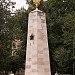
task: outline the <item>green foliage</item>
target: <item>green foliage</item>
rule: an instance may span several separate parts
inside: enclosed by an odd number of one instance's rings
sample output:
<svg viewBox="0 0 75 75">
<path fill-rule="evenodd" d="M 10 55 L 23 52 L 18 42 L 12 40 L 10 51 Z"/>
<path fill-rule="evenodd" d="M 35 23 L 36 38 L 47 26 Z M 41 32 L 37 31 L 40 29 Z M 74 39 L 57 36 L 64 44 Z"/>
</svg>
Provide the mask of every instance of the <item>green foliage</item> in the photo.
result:
<svg viewBox="0 0 75 75">
<path fill-rule="evenodd" d="M 73 0 L 48 0 L 44 2 L 42 3 L 44 4 L 40 5 L 40 9 L 44 11 L 46 14 L 47 23 L 48 37 L 49 43 L 50 53 L 51 63 L 52 73 L 56 72 L 54 71 L 56 70 L 61 73 L 68 73 L 72 74 L 72 69 L 73 63 L 72 65 L 73 61 L 71 60 L 74 60 L 73 54 L 73 50 L 75 50 L 75 42 L 74 44 L 75 40 L 75 1 Z"/>
<path fill-rule="evenodd" d="M 73 56 L 73 50 L 75 50 L 75 0 L 48 0 L 46 1 L 41 1 L 40 6 L 39 4 L 39 9 L 45 12 L 46 13 L 47 25 L 48 36 L 50 52 L 51 63 L 52 73 L 55 73 L 55 70 L 59 71 L 61 73 L 67 73 L 72 74 L 72 64 L 75 60 L 75 56 Z M 30 11 L 35 9 L 35 7 L 33 3 L 32 5 L 32 1 L 27 0 L 29 5 L 29 7 L 27 11 L 26 10 L 22 8 L 21 10 L 16 11 L 16 14 L 9 19 L 9 16 L 7 19 L 5 14 L 8 13 L 9 11 L 7 12 L 7 8 L 3 8 L 3 4 L 1 2 L 0 5 L 0 32 L 1 30 L 0 39 L 0 70 L 13 70 L 14 67 L 16 72 L 16 70 L 20 69 L 18 68 L 23 68 L 24 65 L 23 65 L 25 58 L 26 43 L 27 35 L 27 30 L 28 18 L 28 14 Z M 12 57 L 11 54 L 11 50 L 12 40 L 16 37 L 16 38 L 21 40 L 23 41 L 21 49 L 18 50 L 17 55 Z M 10 16 L 9 14 L 6 15 Z M 6 0 L 2 0 L 4 1 Z"/>
<path fill-rule="evenodd" d="M 9 9 L 12 4 L 13 6 L 13 3 L 11 1 L 7 0 L 0 0 L 0 71 L 7 71 L 8 69 L 7 60 L 11 53 L 11 36 L 10 38 L 11 35 L 9 30 L 9 26 L 8 28 L 7 24 L 10 17 L 11 16 L 10 11 Z"/>
<path fill-rule="evenodd" d="M 9 60 L 9 70 L 10 70 L 14 73 L 20 69 L 20 68 L 24 68 L 25 66 L 24 67 L 25 59 L 25 54 L 26 48 L 27 36 L 27 32 L 28 18 L 28 10 L 27 12 L 24 8 L 20 8 L 22 9 L 16 11 L 15 15 L 12 16 L 8 24 L 10 31 L 12 35 L 12 40 L 11 41 L 15 39 L 16 36 L 16 39 L 23 41 L 22 42 L 21 48 L 18 49 L 16 55 L 12 56 L 14 57 L 11 56 Z"/>
</svg>

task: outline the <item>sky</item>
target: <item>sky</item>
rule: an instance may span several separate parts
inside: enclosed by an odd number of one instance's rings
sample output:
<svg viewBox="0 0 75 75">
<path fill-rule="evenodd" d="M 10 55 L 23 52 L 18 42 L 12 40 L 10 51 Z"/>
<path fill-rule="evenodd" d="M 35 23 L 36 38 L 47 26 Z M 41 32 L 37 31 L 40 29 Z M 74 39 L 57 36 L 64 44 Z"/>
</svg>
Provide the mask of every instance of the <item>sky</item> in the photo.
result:
<svg viewBox="0 0 75 75">
<path fill-rule="evenodd" d="M 26 5 L 26 0 L 12 0 L 10 1 L 16 2 L 15 8 L 13 8 L 13 12 L 14 11 L 17 9 L 21 9 L 19 8 L 24 7 L 26 10 L 28 7 L 27 3 Z"/>
</svg>

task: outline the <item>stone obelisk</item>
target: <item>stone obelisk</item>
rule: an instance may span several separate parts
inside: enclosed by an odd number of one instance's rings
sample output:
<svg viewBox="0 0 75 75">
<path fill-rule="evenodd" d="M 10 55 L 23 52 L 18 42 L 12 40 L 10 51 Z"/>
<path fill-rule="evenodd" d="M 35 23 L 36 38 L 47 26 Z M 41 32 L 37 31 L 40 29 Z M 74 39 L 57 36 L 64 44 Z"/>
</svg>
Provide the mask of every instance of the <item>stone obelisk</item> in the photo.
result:
<svg viewBox="0 0 75 75">
<path fill-rule="evenodd" d="M 28 26 L 28 30 L 27 43 L 26 58 L 25 71 L 25 75 L 51 75 L 50 63 L 49 56 L 48 40 L 47 35 L 46 19 L 45 13 L 42 11 L 38 10 L 38 8 L 35 9 L 35 10 L 29 13 Z M 38 4 L 38 2 L 39 0 L 35 0 L 36 8 Z"/>
</svg>

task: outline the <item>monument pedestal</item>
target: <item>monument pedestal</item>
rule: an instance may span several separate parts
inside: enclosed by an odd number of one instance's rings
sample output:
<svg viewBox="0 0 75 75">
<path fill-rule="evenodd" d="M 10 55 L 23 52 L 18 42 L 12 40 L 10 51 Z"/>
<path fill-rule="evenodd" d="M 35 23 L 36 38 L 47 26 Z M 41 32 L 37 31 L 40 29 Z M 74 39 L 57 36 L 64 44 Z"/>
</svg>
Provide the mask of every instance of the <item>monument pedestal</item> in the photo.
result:
<svg viewBox="0 0 75 75">
<path fill-rule="evenodd" d="M 25 73 L 25 75 L 51 75 L 50 65 L 49 54 L 48 44 L 47 31 L 46 22 L 46 18 L 45 13 L 37 9 L 29 13 L 28 26 L 28 30 L 27 43 L 26 58 Z"/>
</svg>

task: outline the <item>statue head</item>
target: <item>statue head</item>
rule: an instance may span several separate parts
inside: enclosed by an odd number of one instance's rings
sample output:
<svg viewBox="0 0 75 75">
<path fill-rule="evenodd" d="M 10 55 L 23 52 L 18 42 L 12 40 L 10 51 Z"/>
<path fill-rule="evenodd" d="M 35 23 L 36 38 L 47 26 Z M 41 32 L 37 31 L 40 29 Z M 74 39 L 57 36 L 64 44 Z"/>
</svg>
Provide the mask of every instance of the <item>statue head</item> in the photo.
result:
<svg viewBox="0 0 75 75">
<path fill-rule="evenodd" d="M 38 6 L 39 5 L 41 0 L 33 0 L 33 2 L 36 6 L 37 8 Z"/>
</svg>

